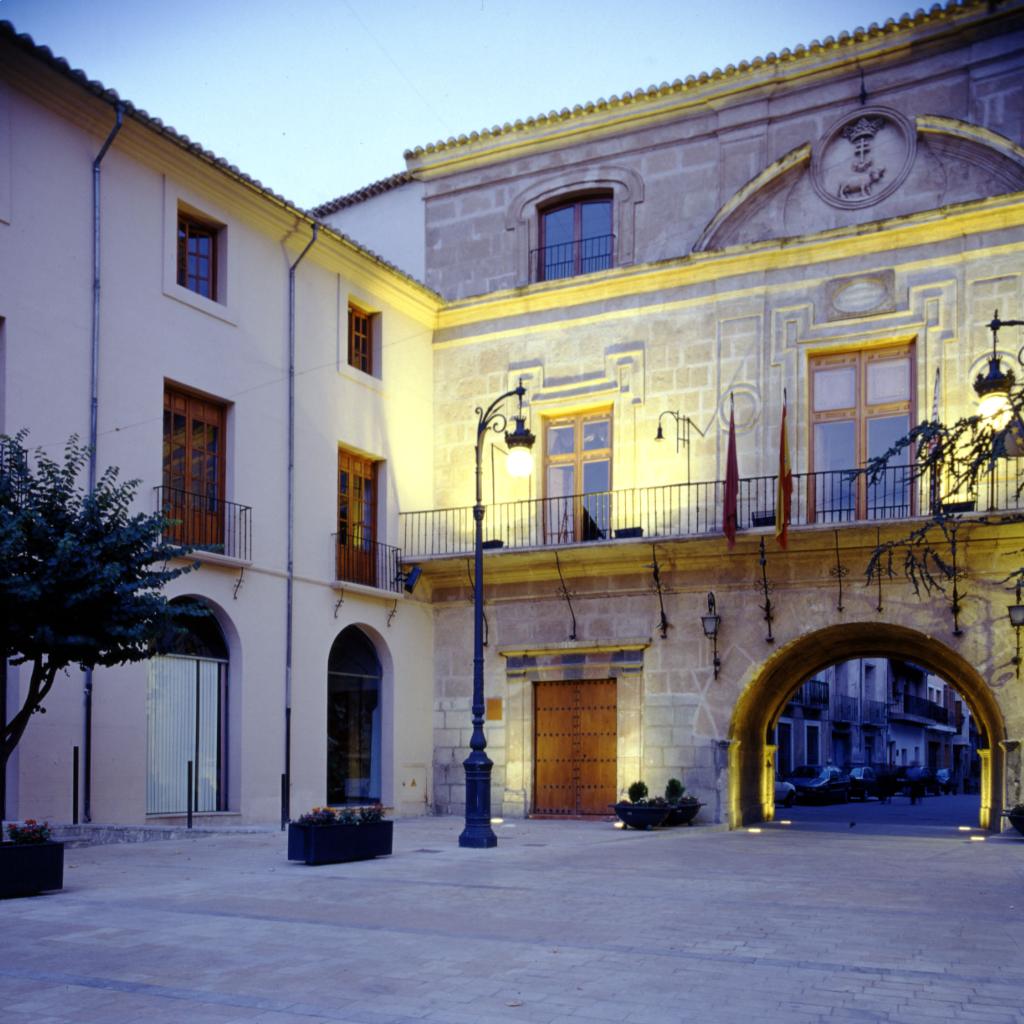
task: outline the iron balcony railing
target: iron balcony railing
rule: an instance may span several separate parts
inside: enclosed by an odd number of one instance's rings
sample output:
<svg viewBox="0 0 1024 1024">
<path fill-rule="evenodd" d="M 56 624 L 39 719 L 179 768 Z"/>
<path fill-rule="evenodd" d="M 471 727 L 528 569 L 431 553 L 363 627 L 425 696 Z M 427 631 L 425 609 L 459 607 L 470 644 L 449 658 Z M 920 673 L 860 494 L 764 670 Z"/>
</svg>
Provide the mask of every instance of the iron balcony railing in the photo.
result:
<svg viewBox="0 0 1024 1024">
<path fill-rule="evenodd" d="M 485 548 L 519 549 L 642 537 L 648 539 L 710 535 L 722 533 L 725 486 L 723 480 L 658 486 L 498 503 L 486 507 L 484 526 Z M 955 495 L 940 502 L 935 496 L 943 492 L 929 476 L 922 476 L 906 466 L 889 467 L 873 485 L 851 470 L 837 470 L 794 475 L 790 525 L 797 527 L 814 524 L 834 524 L 905 519 L 937 511 L 1014 510 L 1024 508 L 1024 497 L 1017 484 L 1024 481 L 1022 459 L 1002 460 L 996 473 L 986 480 L 982 495 Z M 402 548 L 406 558 L 467 554 L 474 548 L 474 526 L 472 506 L 402 513 L 400 517 Z M 740 479 L 738 491 L 737 528 L 741 530 L 775 525 L 776 475 Z"/>
<path fill-rule="evenodd" d="M 887 706 L 885 702 L 873 700 L 864 700 L 862 703 L 862 712 L 861 721 L 864 724 L 875 725 L 884 725 L 887 720 Z"/>
<path fill-rule="evenodd" d="M 837 695 L 834 700 L 832 711 L 832 717 L 834 721 L 851 723 L 859 721 L 858 703 L 857 698 L 845 695 Z"/>
<path fill-rule="evenodd" d="M 373 541 L 356 529 L 331 535 L 334 563 L 334 579 L 340 583 L 354 583 L 396 593 L 401 593 L 403 582 L 401 573 L 402 553 L 400 548 Z"/>
<path fill-rule="evenodd" d="M 909 693 L 905 693 L 901 696 L 894 698 L 890 705 L 890 716 L 908 715 L 919 719 L 923 718 L 944 725 L 950 725 L 950 715 L 948 709 L 933 701 Z"/>
<path fill-rule="evenodd" d="M 227 501 L 212 495 L 190 492 L 167 486 L 155 487 L 157 507 L 167 521 L 164 536 L 167 540 L 242 561 L 251 560 L 251 507 Z"/>
<path fill-rule="evenodd" d="M 809 707 L 824 708 L 829 707 L 829 685 L 827 681 L 819 680 L 809 680 L 798 690 L 794 699 L 799 703 Z"/>
<path fill-rule="evenodd" d="M 612 268 L 615 235 L 608 234 L 540 247 L 531 251 L 532 281 L 540 281 L 561 279 Z"/>
</svg>

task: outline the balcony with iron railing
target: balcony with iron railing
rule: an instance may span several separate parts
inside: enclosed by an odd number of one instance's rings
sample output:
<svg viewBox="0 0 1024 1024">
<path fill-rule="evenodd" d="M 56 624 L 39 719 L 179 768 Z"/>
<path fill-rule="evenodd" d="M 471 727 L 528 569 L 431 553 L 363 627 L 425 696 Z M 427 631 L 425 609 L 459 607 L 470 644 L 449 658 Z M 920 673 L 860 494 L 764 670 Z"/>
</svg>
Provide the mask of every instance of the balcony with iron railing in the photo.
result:
<svg viewBox="0 0 1024 1024">
<path fill-rule="evenodd" d="M 184 545 L 203 552 L 220 555 L 233 560 L 246 562 L 251 560 L 251 529 L 252 511 L 251 507 L 227 501 L 213 495 L 190 492 L 166 486 L 154 487 L 157 508 L 168 522 L 163 537 L 172 543 Z"/>
<path fill-rule="evenodd" d="M 836 695 L 833 702 L 832 711 L 832 719 L 837 722 L 852 723 L 859 721 L 859 716 L 858 701 L 856 697 L 845 695 Z"/>
<path fill-rule="evenodd" d="M 885 701 L 869 700 L 865 699 L 862 703 L 861 723 L 874 726 L 884 726 L 887 721 L 887 705 Z"/>
<path fill-rule="evenodd" d="M 829 707 L 829 683 L 824 680 L 809 680 L 802 684 L 794 693 L 788 703 L 802 706 L 806 708 L 825 709 Z"/>
<path fill-rule="evenodd" d="M 550 245 L 531 250 L 530 257 L 532 282 L 562 279 L 612 268 L 615 236 L 608 234 Z"/>
<path fill-rule="evenodd" d="M 674 484 L 498 503 L 487 506 L 484 524 L 485 548 L 526 549 L 635 538 L 658 539 L 721 535 L 726 485 L 721 481 Z M 1024 459 L 1001 460 L 996 472 L 984 480 L 980 495 L 956 494 L 952 502 L 929 474 L 923 476 L 909 466 L 888 467 L 874 483 L 855 471 L 837 470 L 794 475 L 790 525 L 796 527 L 904 520 L 938 511 L 1017 510 L 1024 508 L 1024 498 L 1019 487 Z M 468 554 L 474 547 L 474 526 L 472 506 L 401 513 L 400 518 L 402 549 L 407 558 L 443 557 Z M 741 530 L 775 525 L 776 475 L 740 479 L 737 500 L 737 528 Z"/>
<path fill-rule="evenodd" d="M 402 566 L 402 552 L 400 548 L 374 541 L 356 531 L 331 534 L 334 565 L 334 580 L 339 584 L 349 583 L 400 594 L 403 585 Z"/>
<path fill-rule="evenodd" d="M 947 708 L 933 701 L 909 693 L 905 693 L 894 697 L 889 706 L 889 718 L 908 719 L 915 721 L 927 720 L 943 726 L 950 726 L 950 714 Z"/>
</svg>

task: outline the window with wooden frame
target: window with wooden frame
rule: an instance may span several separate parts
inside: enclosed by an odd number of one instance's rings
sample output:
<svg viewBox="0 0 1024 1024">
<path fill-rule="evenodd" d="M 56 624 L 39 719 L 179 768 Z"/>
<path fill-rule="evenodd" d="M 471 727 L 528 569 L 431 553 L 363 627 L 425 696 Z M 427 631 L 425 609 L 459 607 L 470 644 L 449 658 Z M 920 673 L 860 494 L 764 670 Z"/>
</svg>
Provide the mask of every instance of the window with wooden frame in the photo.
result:
<svg viewBox="0 0 1024 1024">
<path fill-rule="evenodd" d="M 212 398 L 167 385 L 164 393 L 162 509 L 170 522 L 169 535 L 176 542 L 200 546 L 224 545 L 225 422 L 227 405 Z"/>
<path fill-rule="evenodd" d="M 545 534 L 547 543 L 567 543 L 608 538 L 611 530 L 611 469 L 612 417 L 610 409 L 550 418 L 545 425 Z"/>
<path fill-rule="evenodd" d="M 337 545 L 337 579 L 372 586 L 378 586 L 378 555 L 376 537 L 378 462 L 343 448 L 338 449 L 338 522 Z"/>
<path fill-rule="evenodd" d="M 810 385 L 811 481 L 810 507 L 816 520 L 827 522 L 872 519 L 905 518 L 912 513 L 911 469 L 905 453 L 902 461 L 892 460 L 880 479 L 870 484 L 862 477 L 850 480 L 849 471 L 864 466 L 868 460 L 883 454 L 908 432 L 913 421 L 914 369 L 914 344 L 903 345 L 811 357 L 809 364 Z"/>
<path fill-rule="evenodd" d="M 542 209 L 539 214 L 539 248 L 535 255 L 535 280 L 554 280 L 607 269 L 612 266 L 614 245 L 612 226 L 612 198 L 610 192 L 576 198 Z"/>
<path fill-rule="evenodd" d="M 348 364 L 356 369 L 371 375 L 375 375 L 377 358 L 375 351 L 381 314 L 369 312 L 354 304 L 348 303 Z"/>
<path fill-rule="evenodd" d="M 206 298 L 216 301 L 218 297 L 217 290 L 217 254 L 219 228 L 184 212 L 179 209 L 177 232 L 177 284 Z"/>
</svg>

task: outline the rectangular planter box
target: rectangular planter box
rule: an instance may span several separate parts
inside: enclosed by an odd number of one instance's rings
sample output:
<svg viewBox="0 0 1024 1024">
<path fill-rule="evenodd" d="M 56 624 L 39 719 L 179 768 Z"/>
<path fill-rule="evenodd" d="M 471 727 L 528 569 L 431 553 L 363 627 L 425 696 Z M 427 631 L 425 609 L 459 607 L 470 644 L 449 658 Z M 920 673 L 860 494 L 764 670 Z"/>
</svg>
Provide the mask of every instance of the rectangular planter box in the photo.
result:
<svg viewBox="0 0 1024 1024">
<path fill-rule="evenodd" d="M 392 854 L 393 820 L 352 825 L 313 826 L 289 824 L 288 843 L 288 859 L 304 861 L 308 865 L 348 862 Z"/>
<path fill-rule="evenodd" d="M 63 889 L 64 844 L 57 842 L 47 842 L 42 844 L 26 844 L 0 843 L 0 899 L 33 895 L 43 891 Z"/>
</svg>

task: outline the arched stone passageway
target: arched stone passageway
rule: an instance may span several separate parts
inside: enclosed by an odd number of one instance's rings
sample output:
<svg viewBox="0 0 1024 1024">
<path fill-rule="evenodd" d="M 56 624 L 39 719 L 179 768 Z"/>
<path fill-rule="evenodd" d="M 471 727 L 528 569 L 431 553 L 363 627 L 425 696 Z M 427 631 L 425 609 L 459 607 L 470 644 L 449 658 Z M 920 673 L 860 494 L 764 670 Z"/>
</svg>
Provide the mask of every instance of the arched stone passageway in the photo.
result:
<svg viewBox="0 0 1024 1024">
<path fill-rule="evenodd" d="M 796 686 L 805 678 L 833 663 L 863 657 L 884 657 L 908 660 L 946 679 L 962 695 L 976 721 L 981 739 L 981 796 L 979 825 L 984 828 L 999 830 L 1003 798 L 1005 728 L 1003 714 L 990 688 L 974 667 L 959 654 L 933 638 L 902 626 L 876 622 L 859 622 L 830 626 L 799 638 L 775 651 L 752 675 L 733 710 L 729 734 L 729 773 L 728 818 L 731 828 L 771 819 L 774 812 L 774 748 L 766 738 Z"/>
</svg>

